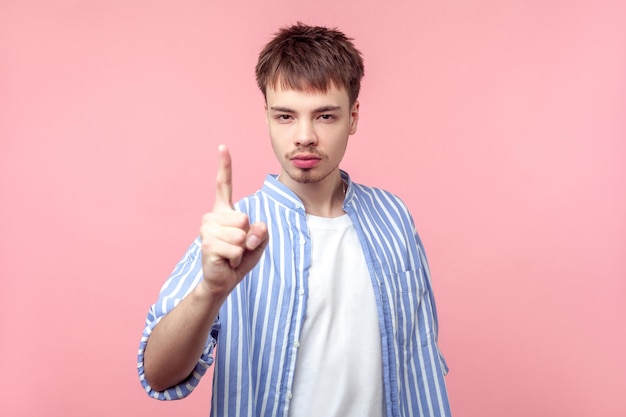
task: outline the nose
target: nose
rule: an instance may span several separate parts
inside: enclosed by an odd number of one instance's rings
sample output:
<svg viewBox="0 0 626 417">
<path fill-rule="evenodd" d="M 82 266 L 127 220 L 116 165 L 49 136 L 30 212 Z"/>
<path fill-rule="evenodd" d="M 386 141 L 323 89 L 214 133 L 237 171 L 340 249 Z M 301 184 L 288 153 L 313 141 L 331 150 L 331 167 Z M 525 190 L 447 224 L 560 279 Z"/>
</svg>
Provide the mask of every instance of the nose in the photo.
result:
<svg viewBox="0 0 626 417">
<path fill-rule="evenodd" d="M 314 122 L 300 119 L 298 123 L 295 140 L 297 146 L 304 147 L 315 145 L 317 142 L 317 138 L 316 133 L 314 127 Z"/>
</svg>

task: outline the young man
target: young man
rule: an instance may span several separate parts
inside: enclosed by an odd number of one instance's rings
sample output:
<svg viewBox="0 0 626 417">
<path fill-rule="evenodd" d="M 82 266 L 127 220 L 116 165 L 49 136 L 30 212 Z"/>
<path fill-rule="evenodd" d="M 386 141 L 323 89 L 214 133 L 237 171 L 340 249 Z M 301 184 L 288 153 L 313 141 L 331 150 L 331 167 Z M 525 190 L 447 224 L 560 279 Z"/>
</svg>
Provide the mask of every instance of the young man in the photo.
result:
<svg viewBox="0 0 626 417">
<path fill-rule="evenodd" d="M 139 352 L 139 377 L 148 395 L 160 399 L 178 399 L 190 394 L 210 365 L 214 364 L 212 416 L 450 416 L 444 376 L 448 370 L 437 346 L 437 317 L 425 254 L 408 210 L 398 198 L 385 191 L 353 183 L 347 173 L 339 169 L 350 136 L 356 132 L 359 116 L 358 94 L 363 71 L 362 57 L 348 37 L 336 30 L 299 24 L 281 30 L 260 54 L 255 74 L 264 98 L 272 146 L 281 167 L 280 175 L 268 175 L 261 190 L 232 205 L 231 157 L 225 146 L 219 146 L 219 165 L 213 211 L 203 216 L 200 233 L 163 287 L 157 302 L 150 309 Z"/>
</svg>

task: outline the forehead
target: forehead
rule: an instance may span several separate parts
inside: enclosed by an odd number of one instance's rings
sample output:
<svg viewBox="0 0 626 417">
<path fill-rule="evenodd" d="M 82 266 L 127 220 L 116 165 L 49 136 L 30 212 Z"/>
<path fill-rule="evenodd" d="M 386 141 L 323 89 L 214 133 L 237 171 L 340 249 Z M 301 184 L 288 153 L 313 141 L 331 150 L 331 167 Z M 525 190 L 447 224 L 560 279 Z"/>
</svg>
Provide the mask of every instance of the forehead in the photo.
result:
<svg viewBox="0 0 626 417">
<path fill-rule="evenodd" d="M 347 108 L 349 104 L 349 97 L 345 88 L 338 88 L 332 84 L 326 91 L 322 91 L 311 89 L 299 89 L 285 88 L 279 85 L 268 87 L 266 91 L 266 102 L 269 108 L 275 106 L 286 107 L 296 109 L 306 109 L 310 107 L 315 108 L 325 106 L 337 106 L 343 108 Z"/>
</svg>

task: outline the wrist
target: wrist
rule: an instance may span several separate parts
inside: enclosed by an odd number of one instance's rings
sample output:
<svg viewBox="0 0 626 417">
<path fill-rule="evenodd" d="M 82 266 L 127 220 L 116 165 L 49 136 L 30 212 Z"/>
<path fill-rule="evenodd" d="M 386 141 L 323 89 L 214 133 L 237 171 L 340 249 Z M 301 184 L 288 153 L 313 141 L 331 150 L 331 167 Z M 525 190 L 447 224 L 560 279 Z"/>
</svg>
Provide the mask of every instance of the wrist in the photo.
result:
<svg viewBox="0 0 626 417">
<path fill-rule="evenodd" d="M 230 292 L 228 291 L 217 289 L 213 286 L 204 278 L 196 287 L 193 292 L 195 297 L 201 302 L 206 304 L 210 306 L 215 306 L 219 307 L 225 300 Z"/>
</svg>

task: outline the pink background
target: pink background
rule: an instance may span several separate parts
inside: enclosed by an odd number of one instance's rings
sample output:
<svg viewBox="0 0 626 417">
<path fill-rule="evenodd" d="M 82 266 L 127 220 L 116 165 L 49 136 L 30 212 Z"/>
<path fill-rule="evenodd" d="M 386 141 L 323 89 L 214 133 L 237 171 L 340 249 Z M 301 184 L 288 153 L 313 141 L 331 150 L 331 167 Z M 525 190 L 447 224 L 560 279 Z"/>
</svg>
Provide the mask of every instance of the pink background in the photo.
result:
<svg viewBox="0 0 626 417">
<path fill-rule="evenodd" d="M 299 21 L 340 27 L 353 37 L 366 57 L 359 132 L 352 140 L 344 166 L 357 181 L 386 188 L 400 195 L 412 210 L 429 255 L 440 314 L 440 343 L 452 370 L 447 379 L 454 416 L 626 416 L 626 33 L 624 1 L 322 1 L 310 2 L 228 1 L 8 1 L 0 1 L 0 416 L 208 416 L 210 379 L 187 400 L 165 404 L 144 395 L 136 376 L 136 351 L 148 305 L 197 231 L 201 214 L 212 205 L 217 144 L 228 143 L 234 157 L 236 198 L 258 189 L 266 173 L 277 171 L 267 136 L 261 97 L 252 78 L 257 52 L 279 26 Z"/>
</svg>

